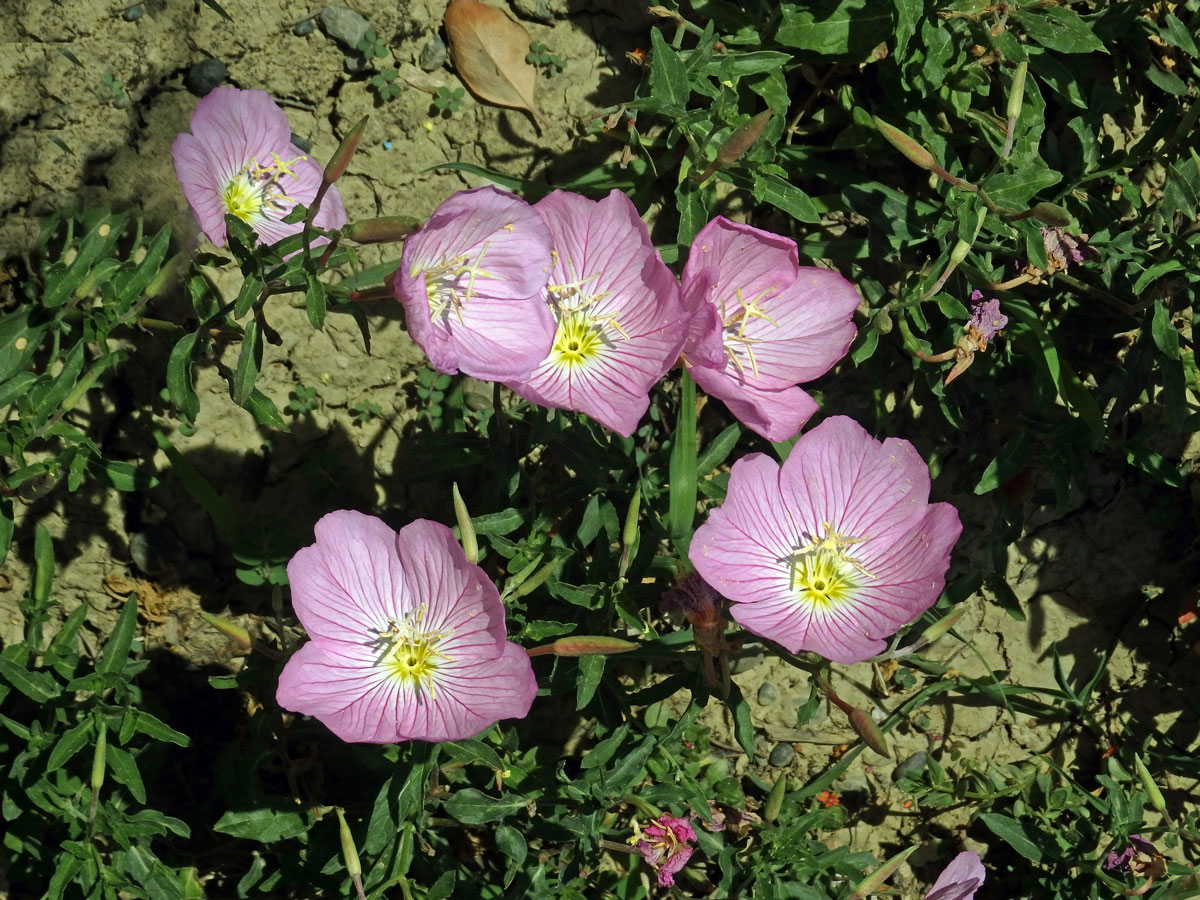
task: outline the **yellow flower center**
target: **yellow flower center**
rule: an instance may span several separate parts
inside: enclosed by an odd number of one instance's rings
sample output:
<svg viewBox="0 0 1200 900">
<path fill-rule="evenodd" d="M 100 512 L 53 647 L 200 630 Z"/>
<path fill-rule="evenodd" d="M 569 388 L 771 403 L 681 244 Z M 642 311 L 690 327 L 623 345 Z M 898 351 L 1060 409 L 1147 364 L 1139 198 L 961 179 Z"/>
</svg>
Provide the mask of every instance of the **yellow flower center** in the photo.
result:
<svg viewBox="0 0 1200 900">
<path fill-rule="evenodd" d="M 441 665 L 449 658 L 439 650 L 440 643 L 454 631 L 430 632 L 420 628 L 426 609 L 424 603 L 408 621 L 401 623 L 388 619 L 388 630 L 375 633 L 377 637 L 375 642 L 381 653 L 376 664 L 383 667 L 392 678 L 408 684 L 416 694 L 426 693 L 432 698 L 435 694 L 435 676 Z"/>
<path fill-rule="evenodd" d="M 599 272 L 574 281 L 546 286 L 558 323 L 555 340 L 549 357 L 551 361 L 568 369 L 585 365 L 600 355 L 605 347 L 628 337 L 613 313 L 597 313 L 594 308 L 611 295 L 606 291 L 593 292 L 590 283 L 600 278 Z M 564 266 L 569 270 L 573 268 L 568 260 Z M 558 262 L 557 251 L 552 256 Z"/>
<path fill-rule="evenodd" d="M 489 279 L 494 277 L 479 266 L 488 248 L 488 242 L 484 242 L 473 259 L 470 255 L 464 254 L 439 261 L 427 267 L 416 261 L 410 269 L 410 276 L 415 277 L 424 272 L 426 292 L 431 318 L 435 318 L 450 306 L 462 323 L 461 308 L 471 299 L 476 280 Z M 502 226 L 511 231 L 512 224 Z"/>
<path fill-rule="evenodd" d="M 281 182 L 283 175 L 298 180 L 292 167 L 308 157 L 301 156 L 285 161 L 276 153 L 272 152 L 272 162 L 265 166 L 260 165 L 254 157 L 237 173 L 233 176 L 221 191 L 221 197 L 228 213 L 251 225 L 271 211 L 281 218 L 296 202 L 284 192 Z"/>
<path fill-rule="evenodd" d="M 796 592 L 797 602 L 811 606 L 827 609 L 852 599 L 856 590 L 875 577 L 857 560 L 847 552 L 847 547 L 869 540 L 869 537 L 847 537 L 834 530 L 829 523 L 824 523 L 825 537 L 818 539 L 814 538 L 781 561 L 788 565 L 790 589 Z"/>
<path fill-rule="evenodd" d="M 551 352 L 551 359 L 556 363 L 571 368 L 584 365 L 599 355 L 605 343 L 601 325 L 586 315 L 575 313 L 565 317 L 559 322 Z"/>
</svg>

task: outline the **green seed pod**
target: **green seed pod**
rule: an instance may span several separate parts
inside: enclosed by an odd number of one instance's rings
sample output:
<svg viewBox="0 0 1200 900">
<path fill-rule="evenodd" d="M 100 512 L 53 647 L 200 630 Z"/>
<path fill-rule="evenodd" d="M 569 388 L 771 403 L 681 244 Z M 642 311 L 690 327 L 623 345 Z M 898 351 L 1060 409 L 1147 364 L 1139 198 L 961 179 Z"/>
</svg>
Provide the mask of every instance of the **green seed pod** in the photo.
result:
<svg viewBox="0 0 1200 900">
<path fill-rule="evenodd" d="M 782 773 L 773 786 L 768 796 L 763 815 L 764 823 L 771 824 L 777 818 L 786 795 L 787 775 Z"/>
<path fill-rule="evenodd" d="M 477 538 L 476 533 L 465 503 L 462 498 L 456 482 L 452 484 L 452 497 L 456 518 L 460 531 L 460 538 L 466 557 L 470 563 L 477 564 L 479 556 Z"/>
</svg>

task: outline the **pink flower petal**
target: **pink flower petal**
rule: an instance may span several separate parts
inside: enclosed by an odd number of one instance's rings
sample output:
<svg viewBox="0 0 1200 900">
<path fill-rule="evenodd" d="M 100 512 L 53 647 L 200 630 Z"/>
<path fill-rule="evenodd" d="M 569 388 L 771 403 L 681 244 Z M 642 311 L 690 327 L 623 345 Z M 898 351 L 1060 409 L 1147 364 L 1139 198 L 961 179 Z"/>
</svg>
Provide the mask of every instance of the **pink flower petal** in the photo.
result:
<svg viewBox="0 0 1200 900">
<path fill-rule="evenodd" d="M 957 855 L 943 871 L 923 900 L 971 900 L 982 885 L 987 874 L 978 853 L 972 851 L 963 851 Z"/>
<path fill-rule="evenodd" d="M 785 441 L 795 436 L 818 409 L 817 403 L 801 387 L 793 386 L 780 390 L 767 390 L 760 387 L 754 380 L 741 377 L 739 373 L 701 366 L 689 367 L 689 372 L 695 382 L 709 395 L 723 401 L 737 419 L 762 437 L 774 441 Z"/>
<path fill-rule="evenodd" d="M 534 205 L 548 226 L 556 256 L 546 296 L 559 324 L 553 349 L 529 379 L 505 381 L 514 392 L 541 405 L 583 412 L 620 434 L 630 435 L 647 408 L 649 389 L 677 362 L 692 314 L 683 304 L 677 283 L 654 249 L 645 226 L 628 198 L 615 190 L 599 202 L 558 190 Z M 589 348 L 573 363 L 563 353 L 585 345 Z"/>
<path fill-rule="evenodd" d="M 549 352 L 555 329 L 554 317 L 542 296 L 550 266 L 550 239 L 548 229 L 533 208 L 515 196 L 489 186 L 455 194 L 442 204 L 422 229 L 407 239 L 395 291 L 405 307 L 408 329 L 437 370 L 453 374 L 459 370 L 476 377 L 497 380 L 528 377 Z"/>
</svg>

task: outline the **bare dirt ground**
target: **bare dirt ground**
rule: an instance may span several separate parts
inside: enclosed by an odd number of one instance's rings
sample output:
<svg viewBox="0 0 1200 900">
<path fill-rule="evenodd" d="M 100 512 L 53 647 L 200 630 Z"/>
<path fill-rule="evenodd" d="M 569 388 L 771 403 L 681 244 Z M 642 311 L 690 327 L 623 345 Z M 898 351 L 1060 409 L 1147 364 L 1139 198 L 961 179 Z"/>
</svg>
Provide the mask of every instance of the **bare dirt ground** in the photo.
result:
<svg viewBox="0 0 1200 900">
<path fill-rule="evenodd" d="M 323 161 L 361 115 L 372 115 L 367 136 L 340 187 L 351 217 L 399 213 L 423 217 L 452 192 L 479 182 L 435 166 L 446 161 L 468 162 L 532 179 L 559 180 L 610 158 L 618 149 L 584 132 L 583 121 L 595 111 L 628 98 L 640 74 L 624 53 L 646 43 L 651 22 L 633 1 L 524 3 L 544 19 L 522 19 L 532 37 L 566 60 L 565 72 L 539 81 L 539 103 L 548 121 L 540 131 L 528 114 L 483 105 L 468 95 L 451 119 L 436 116 L 429 93 L 407 86 L 394 101 L 379 103 L 364 70 L 319 26 L 302 36 L 296 27 L 322 8 L 286 2 L 225 0 L 232 24 L 202 3 L 28 0 L 0 20 L 0 260 L 29 252 L 42 217 L 71 198 L 139 211 L 151 229 L 168 222 L 177 235 L 195 235 L 195 226 L 177 186 L 169 150 L 197 101 L 184 82 L 195 63 L 216 58 L 228 68 L 227 84 L 267 90 L 284 106 L 294 130 Z M 990 597 L 974 596 L 958 629 L 966 645 L 947 637 L 931 654 L 970 676 L 1005 670 L 1025 685 L 1052 686 L 1051 647 L 1057 641 L 1067 671 L 1089 672 L 1127 610 L 1139 608 L 1112 660 L 1104 690 L 1115 736 L 1132 710 L 1185 748 L 1196 741 L 1197 715 L 1181 699 L 1196 689 L 1195 635 L 1177 627 L 1176 607 L 1191 585 L 1179 560 L 1191 552 L 1177 526 L 1191 510 L 1153 510 L 1157 494 L 1133 477 L 1107 481 L 1058 512 L 1050 486 L 1039 484 L 1023 503 L 1031 528 L 1002 561 L 1028 618 L 1018 622 Z M 411 510 L 422 502 L 398 451 L 415 418 L 413 383 L 422 358 L 392 315 L 373 315 L 370 356 L 352 319 L 332 315 L 323 333 L 311 330 L 302 308 L 284 302 L 271 313 L 284 345 L 268 348 L 260 385 L 283 409 L 299 383 L 317 389 L 316 409 L 294 417 L 291 434 L 268 434 L 227 400 L 225 385 L 212 368 L 201 372 L 202 413 L 195 435 L 171 434 L 187 461 L 251 519 L 287 518 L 301 531 L 332 505 Z M 196 666 L 238 665 L 232 644 L 200 619 L 200 610 L 234 615 L 254 628 L 269 614 L 262 597 L 233 580 L 222 539 L 146 437 L 149 426 L 172 428 L 164 409 L 147 421 L 116 402 L 92 412 L 110 424 L 109 449 L 151 462 L 164 483 L 147 496 L 55 492 L 24 511 L 24 522 L 48 514 L 59 565 L 56 587 L 64 612 L 88 603 L 91 646 L 102 640 L 124 595 L 138 593 L 148 648 L 169 650 Z M 893 734 L 893 761 L 866 752 L 837 787 L 855 811 L 846 841 L 866 849 L 897 844 L 908 831 L 945 834 L 965 826 L 966 810 L 903 812 L 905 797 L 892 782 L 894 764 L 916 752 L 956 745 L 972 759 L 1002 764 L 1037 752 L 1101 754 L 1105 747 L 1050 745 L 1054 730 L 994 707 L 928 707 L 925 719 Z M 783 771 L 802 781 L 823 771 L 852 733 L 836 712 L 797 728 L 795 709 L 807 694 L 807 679 L 773 659 L 740 661 L 737 681 L 752 704 L 763 755 L 737 763 L 772 782 Z M 387 67 L 435 62 L 443 1 L 363 0 L 353 6 L 388 44 Z M 935 495 L 961 506 L 966 531 L 951 576 L 990 569 L 998 496 L 972 497 L 970 486 L 935 482 Z M 22 633 L 17 603 L 28 585 L 30 528 L 19 519 L 17 541 L 0 573 L 0 640 L 9 643 Z M 128 392 L 150 397 L 160 388 L 166 347 L 150 334 L 137 339 L 147 368 L 124 373 Z M 852 668 L 837 686 L 849 701 L 888 710 L 898 701 L 881 693 L 867 665 Z M 911 416 L 911 438 L 925 453 L 938 446 L 936 413 Z M 719 742 L 733 747 L 727 724 L 714 706 L 705 716 Z M 359 425 L 351 413 L 358 401 L 377 403 L 383 414 Z M 431 84 L 458 85 L 448 64 L 425 73 Z"/>
</svg>

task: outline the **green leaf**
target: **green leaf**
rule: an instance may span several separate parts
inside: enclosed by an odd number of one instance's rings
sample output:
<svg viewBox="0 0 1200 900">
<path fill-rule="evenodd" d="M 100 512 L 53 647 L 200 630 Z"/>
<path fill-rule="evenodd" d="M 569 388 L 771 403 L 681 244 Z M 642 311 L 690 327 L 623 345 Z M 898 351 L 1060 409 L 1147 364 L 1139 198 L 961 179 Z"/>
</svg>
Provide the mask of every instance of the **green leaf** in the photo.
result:
<svg viewBox="0 0 1200 900">
<path fill-rule="evenodd" d="M 127 751 L 110 743 L 106 749 L 105 758 L 117 781 L 126 786 L 135 800 L 140 803 L 146 803 L 146 795 L 145 786 L 133 756 Z"/>
<path fill-rule="evenodd" d="M 55 559 L 52 539 L 48 531 L 43 525 L 39 524 L 35 529 L 34 544 L 34 573 L 31 594 L 35 606 L 40 609 L 46 606 L 50 598 L 55 571 Z"/>
<path fill-rule="evenodd" d="M 452 895 L 456 881 L 456 872 L 452 869 L 443 873 L 426 892 L 424 900 L 445 900 Z"/>
<path fill-rule="evenodd" d="M 527 855 L 527 845 L 524 837 L 520 831 L 512 826 L 503 824 L 498 826 L 495 831 L 495 839 L 497 847 L 503 854 L 511 859 L 518 868 L 524 863 Z"/>
<path fill-rule="evenodd" d="M 756 752 L 755 741 L 755 732 L 749 706 L 737 685 L 731 684 L 727 704 L 733 714 L 734 722 L 734 735 L 739 744 L 752 760 Z"/>
<path fill-rule="evenodd" d="M 170 243 L 170 229 L 165 224 L 157 233 L 146 248 L 146 253 L 136 270 L 118 289 L 118 308 L 123 312 L 127 310 L 140 299 L 147 288 L 158 274 Z"/>
<path fill-rule="evenodd" d="M 104 647 L 101 659 L 96 668 L 96 672 L 101 674 L 112 673 L 119 673 L 127 660 L 137 625 L 137 596 L 132 596 L 126 601 L 110 636 Z"/>
<path fill-rule="evenodd" d="M 499 798 L 492 798 L 474 788 L 463 788 L 454 792 L 444 805 L 445 812 L 462 823 L 475 825 L 498 821 L 525 808 L 527 801 L 521 796 L 505 793 Z"/>
<path fill-rule="evenodd" d="M 260 424 L 273 429 L 286 432 L 290 430 L 274 402 L 258 389 L 253 389 L 242 405 L 255 419 Z"/>
<path fill-rule="evenodd" d="M 254 385 L 260 371 L 263 352 L 263 339 L 258 319 L 252 319 L 245 326 L 237 367 L 232 381 L 230 385 L 231 397 L 236 404 L 244 407 L 249 396 L 254 390 Z"/>
<path fill-rule="evenodd" d="M 1032 862 L 1040 862 L 1043 857 L 1043 850 L 1034 839 L 1031 831 L 1026 825 L 1011 817 L 995 813 L 981 813 L 979 818 L 991 831 L 1011 846 L 1023 858 Z"/>
<path fill-rule="evenodd" d="M 778 175 L 755 173 L 751 189 L 757 201 L 771 204 L 801 222 L 816 223 L 820 221 L 820 214 L 809 196 Z M 736 185 L 738 178 L 730 178 Z"/>
<path fill-rule="evenodd" d="M 0 656 L 0 677 L 26 696 L 38 703 L 44 703 L 57 697 L 62 693 L 62 686 L 49 672 L 30 672 L 22 666 L 5 656 Z"/>
<path fill-rule="evenodd" d="M 87 461 L 88 470 L 103 483 L 119 491 L 127 492 L 152 489 L 159 483 L 155 476 L 129 462 L 114 460 L 107 460 L 91 457 Z"/>
<path fill-rule="evenodd" d="M 34 421 L 42 421 L 58 411 L 61 404 L 74 389 L 85 362 L 85 343 L 81 341 L 68 352 L 62 368 L 48 388 L 37 396 L 33 417 Z"/>
<path fill-rule="evenodd" d="M 606 660 L 605 655 L 582 656 L 578 660 L 579 675 L 577 686 L 576 710 L 581 710 L 591 701 L 597 689 L 604 672 Z"/>
<path fill-rule="evenodd" d="M 168 393 L 172 403 L 178 408 L 185 419 L 189 421 L 194 421 L 199 412 L 199 398 L 194 389 L 192 378 L 192 366 L 199 336 L 198 331 L 185 335 L 176 343 L 168 359 L 166 377 Z"/>
<path fill-rule="evenodd" d="M 811 0 L 802 5 L 785 2 L 780 8 L 780 25 L 774 38 L 780 44 L 822 55 L 839 57 L 846 61 L 860 62 L 869 58 L 876 47 L 893 34 L 895 13 L 891 5 L 881 0 Z"/>
<path fill-rule="evenodd" d="M 1059 182 L 1062 177 L 1060 173 L 1051 169 L 1039 160 L 1015 173 L 1001 173 L 988 178 L 982 186 L 996 206 L 1017 210 L 1024 208 L 1038 192 Z"/>
<path fill-rule="evenodd" d="M 216 0 L 202 0 L 203 3 L 227 21 L 234 22 L 233 18 L 228 14 Z"/>
<path fill-rule="evenodd" d="M 327 312 L 327 298 L 325 286 L 314 273 L 307 273 L 306 277 L 307 283 L 307 290 L 305 295 L 307 316 L 312 327 L 319 330 L 323 328 Z"/>
<path fill-rule="evenodd" d="M 676 426 L 672 439 L 669 475 L 669 506 L 667 520 L 668 532 L 682 559 L 686 559 L 696 513 L 697 487 L 696 409 L 696 387 L 685 369 L 681 375 L 681 394 Z"/>
<path fill-rule="evenodd" d="M 48 758 L 45 771 L 48 774 L 60 768 L 87 744 L 93 728 L 93 719 L 89 717 L 62 734 Z"/>
<path fill-rule="evenodd" d="M 472 517 L 471 521 L 477 535 L 505 535 L 510 533 L 523 525 L 525 521 L 524 515 L 519 511 L 511 507 L 498 512 Z"/>
<path fill-rule="evenodd" d="M 1174 360 L 1179 359 L 1179 334 L 1172 322 L 1170 311 L 1164 301 L 1159 300 L 1154 304 L 1151 331 L 1155 343 L 1161 353 L 1169 359 Z"/>
<path fill-rule="evenodd" d="M 698 476 L 707 476 L 714 472 L 725 460 L 735 447 L 741 435 L 741 430 L 737 422 L 728 426 L 715 438 L 707 446 L 697 459 L 696 468 Z"/>
<path fill-rule="evenodd" d="M 649 109 L 667 116 L 680 116 L 685 112 L 691 91 L 685 65 L 678 54 L 665 40 L 660 29 L 652 28 L 651 33 L 652 48 L 651 52 L 649 82 L 651 93 Z"/>
<path fill-rule="evenodd" d="M 651 735 L 647 735 L 637 746 L 623 756 L 617 764 L 605 778 L 603 784 L 603 790 L 606 795 L 611 796 L 622 794 L 632 786 L 639 778 L 646 761 L 657 746 L 657 740 Z"/>
<path fill-rule="evenodd" d="M 1064 53 L 1108 52 L 1107 47 L 1095 34 L 1091 27 L 1075 12 L 1064 7 L 1056 6 L 1034 11 L 1030 9 L 1016 10 L 1011 14 L 1023 27 L 1027 35 L 1042 46 Z"/>
<path fill-rule="evenodd" d="M 48 322 L 30 323 L 36 313 L 39 317 L 44 316 L 32 306 L 24 306 L 0 319 L 0 383 L 5 382 L 27 367 L 40 346 L 42 340 L 49 326 Z M 2 406 L 12 400 L 4 400 Z"/>
<path fill-rule="evenodd" d="M 182 747 L 188 747 L 190 743 L 190 737 L 175 730 L 151 714 L 142 710 L 133 710 L 134 726 L 137 731 L 157 741 L 174 743 Z"/>
<path fill-rule="evenodd" d="M 214 831 L 235 837 L 267 843 L 296 837 L 308 831 L 312 823 L 300 812 L 290 809 L 285 810 L 265 808 L 255 810 L 226 812 L 213 826 Z"/>
</svg>

